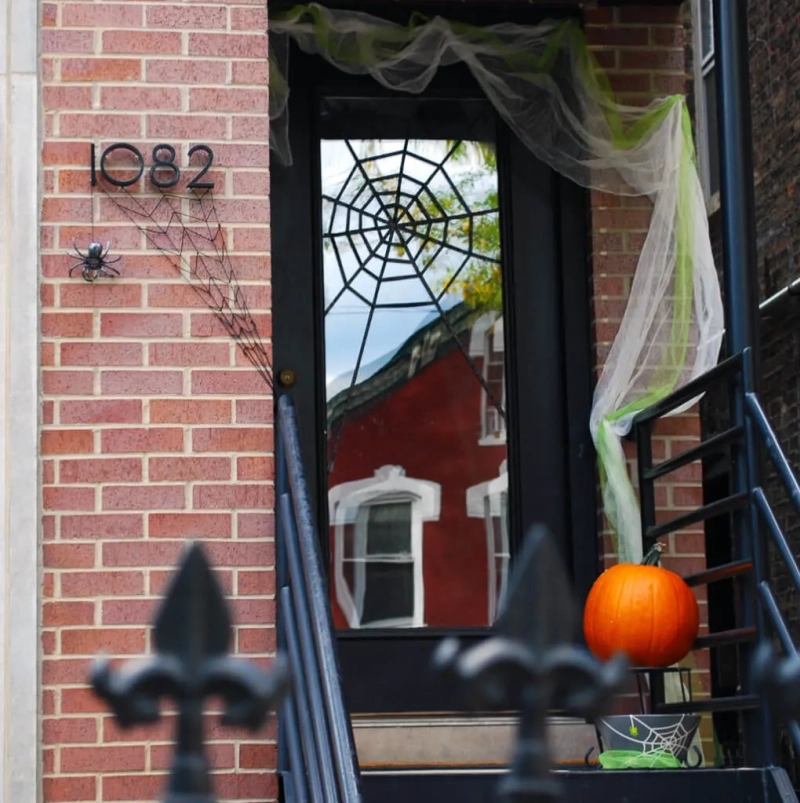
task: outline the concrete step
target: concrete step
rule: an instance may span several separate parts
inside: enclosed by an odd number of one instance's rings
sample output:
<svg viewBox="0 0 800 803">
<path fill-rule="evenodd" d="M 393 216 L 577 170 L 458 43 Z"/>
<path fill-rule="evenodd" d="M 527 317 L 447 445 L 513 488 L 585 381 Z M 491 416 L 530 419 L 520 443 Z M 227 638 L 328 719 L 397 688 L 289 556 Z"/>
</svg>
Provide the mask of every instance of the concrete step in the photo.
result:
<svg viewBox="0 0 800 803">
<path fill-rule="evenodd" d="M 395 768 L 407 768 L 421 771 L 448 768 L 453 770 L 501 768 L 508 765 L 516 736 L 517 719 L 511 716 L 468 716 L 443 714 L 428 716 L 353 716 L 353 727 L 359 763 L 364 773 Z M 551 717 L 549 723 L 549 738 L 554 761 L 565 764 L 582 764 L 589 749 L 596 746 L 595 727 L 581 720 L 564 717 Z"/>
</svg>

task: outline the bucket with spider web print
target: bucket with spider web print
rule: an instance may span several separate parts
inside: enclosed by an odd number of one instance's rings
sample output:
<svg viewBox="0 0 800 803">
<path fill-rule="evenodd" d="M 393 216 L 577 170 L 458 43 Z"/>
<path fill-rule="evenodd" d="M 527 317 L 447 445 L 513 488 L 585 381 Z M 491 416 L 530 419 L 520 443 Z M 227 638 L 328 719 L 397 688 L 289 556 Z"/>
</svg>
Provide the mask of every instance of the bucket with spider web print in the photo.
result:
<svg viewBox="0 0 800 803">
<path fill-rule="evenodd" d="M 700 723 L 700 716 L 688 714 L 642 714 L 640 715 L 619 715 L 600 718 L 595 722 L 602 748 L 606 752 L 622 751 L 631 753 L 634 758 L 642 757 L 671 756 L 680 764 L 686 764 L 689 750 Z"/>
</svg>

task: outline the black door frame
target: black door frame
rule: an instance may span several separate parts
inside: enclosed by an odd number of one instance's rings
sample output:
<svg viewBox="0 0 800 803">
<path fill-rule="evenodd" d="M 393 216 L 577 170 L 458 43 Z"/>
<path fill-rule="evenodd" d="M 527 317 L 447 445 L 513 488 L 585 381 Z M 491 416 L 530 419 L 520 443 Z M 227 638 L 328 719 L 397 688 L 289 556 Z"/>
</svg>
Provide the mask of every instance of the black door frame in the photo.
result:
<svg viewBox="0 0 800 803">
<path fill-rule="evenodd" d="M 510 492 L 520 500 L 516 515 L 528 523 L 538 520 L 541 507 L 561 508 L 567 529 L 562 539 L 573 574 L 577 597 L 582 601 L 596 576 L 598 563 L 595 458 L 588 425 L 592 394 L 592 368 L 590 330 L 591 271 L 587 253 L 587 192 L 539 163 L 502 122 L 498 127 L 499 162 L 515 166 L 501 173 L 500 199 L 512 200 L 510 214 L 501 215 L 504 265 L 520 265 L 549 247 L 551 263 L 561 268 L 560 284 L 541 293 L 530 275 L 518 270 L 512 280 L 515 292 L 506 294 L 508 331 L 517 334 L 511 349 L 544 362 L 549 361 L 554 381 L 549 391 L 562 394 L 564 432 L 537 427 L 536 405 L 547 407 L 546 386 L 511 371 L 516 388 L 508 387 Z M 320 197 L 313 189 L 319 173 L 315 110 L 317 88 L 324 83 L 326 94 L 386 97 L 386 91 L 371 79 L 349 77 L 317 59 L 302 55 L 292 47 L 289 113 L 294 164 L 290 169 L 272 166 L 273 331 L 276 377 L 285 366 L 294 369 L 297 383 L 291 390 L 297 407 L 301 441 L 318 522 L 327 522 L 325 429 L 309 424 L 324 420 L 325 393 L 316 371 L 306 369 L 305 343 L 314 342 L 318 354 L 324 343 L 319 310 L 323 295 L 321 271 L 311 270 L 306 282 L 313 294 L 293 292 L 295 271 L 321 264 Z M 459 710 L 464 703 L 445 683 L 437 682 L 430 672 L 430 655 L 441 637 L 456 633 L 467 643 L 486 637 L 486 629 L 456 631 L 428 628 L 416 630 L 374 631 L 340 631 L 338 635 L 346 698 L 351 712 Z M 538 498 L 531 490 L 513 487 L 522 478 L 541 476 L 542 471 L 561 473 L 565 480 L 562 498 Z M 449 75 L 438 76 L 427 95 L 478 97 L 472 83 L 458 78 L 458 68 L 449 68 Z M 493 5 L 489 14 L 486 7 L 448 8 L 450 15 L 475 23 L 495 21 L 502 10 Z M 546 221 L 555 234 L 548 243 L 513 236 L 515 231 L 529 231 L 532 220 Z M 561 343 L 545 348 L 537 324 L 553 326 L 552 316 L 560 317 Z M 513 299 L 527 299 L 540 305 L 538 316 L 525 306 L 525 327 L 514 325 L 524 311 L 514 307 Z M 554 452 L 563 458 L 563 466 L 536 464 L 540 454 Z M 411 10 L 394 5 L 381 7 L 380 15 L 400 18 Z M 427 681 L 404 694 L 405 679 L 422 677 Z M 370 677 L 370 684 L 348 683 L 348 677 Z M 519 534 L 524 527 L 512 515 L 511 530 Z M 329 543 L 327 536 L 321 540 L 327 565 Z M 547 300 L 560 298 L 558 309 L 547 308 Z M 513 441 L 530 445 L 528 449 L 513 449 Z M 381 639 L 380 653 L 373 648 L 376 635 Z M 520 17 L 506 8 L 506 19 Z M 526 399 L 524 414 L 520 414 L 520 399 Z M 551 441 L 560 438 L 560 453 Z M 541 9 L 536 9 L 536 22 L 542 19 Z M 436 13 L 426 3 L 424 13 Z M 291 331 L 300 336 L 281 336 Z"/>
</svg>

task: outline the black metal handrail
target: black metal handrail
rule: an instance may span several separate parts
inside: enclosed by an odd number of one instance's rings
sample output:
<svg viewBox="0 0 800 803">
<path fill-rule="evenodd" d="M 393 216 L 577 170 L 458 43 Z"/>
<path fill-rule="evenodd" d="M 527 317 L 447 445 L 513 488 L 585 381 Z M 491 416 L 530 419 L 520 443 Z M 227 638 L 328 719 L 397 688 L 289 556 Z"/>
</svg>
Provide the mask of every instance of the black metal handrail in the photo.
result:
<svg viewBox="0 0 800 803">
<path fill-rule="evenodd" d="M 759 447 L 763 448 L 781 480 L 796 513 L 800 516 L 800 487 L 762 408 L 754 389 L 752 349 L 744 349 L 677 391 L 638 414 L 633 423 L 638 449 L 638 471 L 642 520 L 642 535 L 646 546 L 664 535 L 724 513 L 733 513 L 738 516 L 738 553 L 732 562 L 685 578 L 694 587 L 732 578 L 740 583 L 745 621 L 731 630 L 707 635 L 697 640 L 696 648 L 712 648 L 737 644 L 746 653 L 758 642 L 768 637 L 767 628 L 771 628 L 787 655 L 793 658 L 798 652 L 770 587 L 764 556 L 763 529 L 767 532 L 786 568 L 796 590 L 800 593 L 800 567 L 758 480 Z M 731 464 L 742 463 L 744 470 L 737 475 L 746 482 L 730 489 L 730 495 L 656 524 L 655 481 L 677 469 L 714 454 L 725 453 L 730 450 Z M 652 429 L 657 420 L 678 410 L 722 381 L 727 383 L 735 419 L 729 428 L 677 456 L 654 464 L 652 457 Z M 757 711 L 759 733 L 753 734 L 750 741 L 759 747 L 754 751 L 765 765 L 773 763 L 771 742 L 763 735 L 769 731 L 769 716 L 766 702 L 756 695 L 748 670 L 744 669 L 740 695 L 703 703 L 703 710 L 722 710 Z M 793 721 L 787 726 L 796 749 L 800 754 L 800 726 Z M 661 711 L 676 707 L 661 704 Z"/>
<path fill-rule="evenodd" d="M 278 622 L 279 646 L 287 652 L 295 677 L 294 693 L 284 704 L 279 719 L 279 771 L 283 785 L 284 799 L 291 803 L 360 803 L 360 779 L 351 723 L 344 704 L 332 617 L 317 532 L 301 455 L 295 410 L 290 395 L 282 395 L 278 403 L 276 455 L 277 460 L 278 524 L 277 552 Z"/>
</svg>

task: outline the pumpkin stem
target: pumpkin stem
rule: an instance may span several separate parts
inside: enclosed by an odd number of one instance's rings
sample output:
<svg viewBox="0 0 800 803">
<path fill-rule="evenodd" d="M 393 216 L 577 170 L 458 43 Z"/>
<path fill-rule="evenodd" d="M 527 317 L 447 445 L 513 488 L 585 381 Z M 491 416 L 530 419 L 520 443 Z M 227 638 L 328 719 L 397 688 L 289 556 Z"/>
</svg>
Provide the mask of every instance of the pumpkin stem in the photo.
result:
<svg viewBox="0 0 800 803">
<path fill-rule="evenodd" d="M 650 549 L 641 561 L 641 565 L 645 565 L 658 566 L 661 554 L 664 550 L 664 544 L 657 542 L 652 545 Z"/>
</svg>

